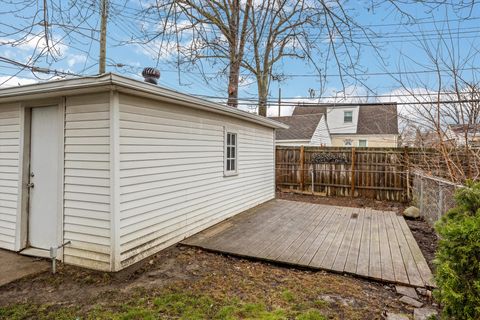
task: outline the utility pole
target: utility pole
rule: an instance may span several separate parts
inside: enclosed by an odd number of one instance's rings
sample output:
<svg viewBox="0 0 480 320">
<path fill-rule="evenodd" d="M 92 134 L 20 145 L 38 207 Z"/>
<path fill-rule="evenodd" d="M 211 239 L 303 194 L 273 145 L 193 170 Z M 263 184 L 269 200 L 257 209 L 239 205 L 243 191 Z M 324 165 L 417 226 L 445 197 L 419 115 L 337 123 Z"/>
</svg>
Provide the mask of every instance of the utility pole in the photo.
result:
<svg viewBox="0 0 480 320">
<path fill-rule="evenodd" d="M 281 114 L 281 87 L 279 87 L 278 103 L 278 115 L 280 118 Z"/>
<path fill-rule="evenodd" d="M 108 10 L 108 0 L 101 0 L 101 21 L 100 38 L 100 42 L 99 65 L 99 74 L 102 74 L 106 72 L 106 40 L 107 32 Z"/>
</svg>

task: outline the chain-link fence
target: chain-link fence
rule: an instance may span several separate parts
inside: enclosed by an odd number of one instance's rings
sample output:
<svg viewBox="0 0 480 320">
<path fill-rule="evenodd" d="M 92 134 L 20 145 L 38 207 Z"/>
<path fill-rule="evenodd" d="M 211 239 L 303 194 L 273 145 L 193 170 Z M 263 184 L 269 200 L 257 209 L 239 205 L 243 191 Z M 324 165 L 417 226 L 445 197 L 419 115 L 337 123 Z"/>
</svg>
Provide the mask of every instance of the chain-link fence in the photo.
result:
<svg viewBox="0 0 480 320">
<path fill-rule="evenodd" d="M 419 208 L 421 215 L 432 227 L 437 220 L 451 208 L 455 206 L 454 196 L 455 190 L 462 186 L 440 178 L 427 175 L 421 171 L 415 171 L 413 174 L 413 188 L 412 192 L 413 200 L 412 198 L 413 204 Z"/>
</svg>

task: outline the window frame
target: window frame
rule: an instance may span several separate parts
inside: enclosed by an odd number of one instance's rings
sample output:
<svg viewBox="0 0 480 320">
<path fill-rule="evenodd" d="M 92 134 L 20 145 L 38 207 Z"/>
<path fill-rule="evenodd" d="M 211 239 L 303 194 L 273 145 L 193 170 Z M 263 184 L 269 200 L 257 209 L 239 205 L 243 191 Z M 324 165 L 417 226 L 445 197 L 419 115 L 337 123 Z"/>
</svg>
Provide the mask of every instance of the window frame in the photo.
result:
<svg viewBox="0 0 480 320">
<path fill-rule="evenodd" d="M 343 119 L 344 123 L 353 123 L 353 110 L 345 110 L 344 112 Z M 346 121 L 346 114 L 349 113 L 350 113 L 350 121 Z"/>
<path fill-rule="evenodd" d="M 358 147 L 366 147 L 364 148 L 368 147 L 368 140 L 366 139 L 359 139 L 358 142 Z M 363 146 L 360 145 L 361 140 L 362 141 L 365 141 L 365 145 Z"/>
<path fill-rule="evenodd" d="M 238 141 L 239 135 L 237 130 L 230 129 L 225 127 L 224 130 L 224 169 L 223 167 L 224 175 L 225 177 L 238 175 L 238 148 L 239 144 Z M 235 170 L 227 170 L 227 163 L 230 159 L 234 161 Z M 235 143 L 233 146 L 232 144 L 228 144 L 228 135 L 234 135 L 235 137 Z M 228 148 L 231 148 L 229 147 L 234 147 L 235 153 L 233 159 L 232 157 L 228 157 Z"/>
</svg>

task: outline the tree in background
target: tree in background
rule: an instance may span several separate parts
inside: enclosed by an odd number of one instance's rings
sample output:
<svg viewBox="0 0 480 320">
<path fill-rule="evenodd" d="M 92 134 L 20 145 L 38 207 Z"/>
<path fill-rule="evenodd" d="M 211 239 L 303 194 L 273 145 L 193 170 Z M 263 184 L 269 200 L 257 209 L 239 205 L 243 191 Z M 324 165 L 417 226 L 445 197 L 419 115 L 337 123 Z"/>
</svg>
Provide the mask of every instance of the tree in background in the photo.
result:
<svg viewBox="0 0 480 320">
<path fill-rule="evenodd" d="M 237 106 L 239 84 L 243 78 L 253 76 L 257 85 L 259 114 L 265 116 L 270 83 L 273 76 L 281 77 L 282 71 L 274 68 L 286 59 L 302 59 L 313 66 L 322 80 L 325 75 L 328 62 L 334 60 L 342 77 L 355 74 L 361 45 L 355 40 L 355 32 L 366 32 L 364 28 L 355 22 L 351 13 L 343 7 L 343 3 L 325 0 L 315 1 L 304 0 L 226 1 L 185 0 L 179 1 L 159 0 L 147 7 L 139 17 L 155 18 L 158 22 L 158 28 L 143 30 L 144 38 L 136 40 L 154 44 L 169 50 L 177 53 L 177 67 L 187 64 L 196 66 L 203 72 L 202 59 L 214 65 L 223 64 L 222 71 L 228 70 L 228 105 Z M 319 65 L 325 63 L 324 69 Z M 241 70 L 247 72 L 242 75 Z"/>
<path fill-rule="evenodd" d="M 458 183 L 462 183 L 469 179 L 480 179 L 480 173 L 480 112 L 480 91 L 477 65 L 480 58 L 479 51 L 472 45 L 462 50 L 456 50 L 460 35 L 455 32 L 455 28 L 447 24 L 441 28 L 437 28 L 433 40 L 419 36 L 418 41 L 419 50 L 417 54 L 425 56 L 425 62 L 416 64 L 421 66 L 423 70 L 431 70 L 431 77 L 423 77 L 415 73 L 409 73 L 405 66 L 413 62 L 412 56 L 404 55 L 397 73 L 390 74 L 400 87 L 396 92 L 404 95 L 394 99 L 407 105 L 400 110 L 400 116 L 405 126 L 416 128 L 417 132 L 417 146 L 425 153 L 423 166 L 433 173 Z M 435 162 L 429 156 L 432 152 L 441 156 Z"/>
</svg>

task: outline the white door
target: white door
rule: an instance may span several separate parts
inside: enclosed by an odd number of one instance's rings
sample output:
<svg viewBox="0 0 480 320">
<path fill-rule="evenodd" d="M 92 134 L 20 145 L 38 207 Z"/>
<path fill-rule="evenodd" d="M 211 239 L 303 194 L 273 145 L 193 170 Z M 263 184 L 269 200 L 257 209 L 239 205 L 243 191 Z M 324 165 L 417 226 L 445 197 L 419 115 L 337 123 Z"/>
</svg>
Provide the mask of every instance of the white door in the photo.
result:
<svg viewBox="0 0 480 320">
<path fill-rule="evenodd" d="M 30 159 L 30 190 L 28 224 L 28 239 L 30 247 L 42 249 L 50 249 L 50 247 L 57 245 L 58 202 L 58 163 L 59 141 L 58 137 L 59 131 L 58 106 L 46 107 L 32 108 L 31 117 L 31 136 Z"/>
</svg>

